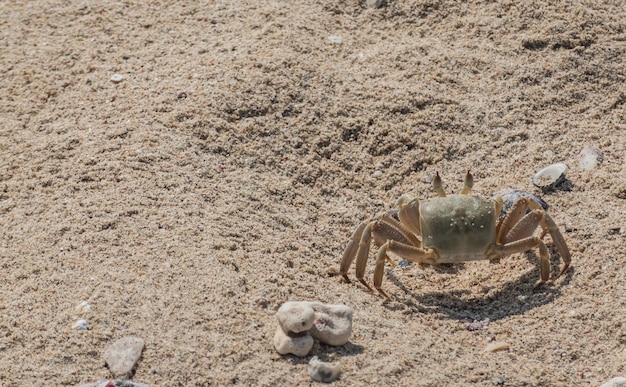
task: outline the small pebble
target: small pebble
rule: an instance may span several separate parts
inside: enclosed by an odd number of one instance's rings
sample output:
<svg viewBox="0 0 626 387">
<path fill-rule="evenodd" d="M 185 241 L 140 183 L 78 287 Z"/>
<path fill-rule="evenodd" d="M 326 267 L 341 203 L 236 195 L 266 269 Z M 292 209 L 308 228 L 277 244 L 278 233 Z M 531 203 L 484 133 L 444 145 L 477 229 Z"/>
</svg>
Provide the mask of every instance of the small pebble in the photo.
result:
<svg viewBox="0 0 626 387">
<path fill-rule="evenodd" d="M 382 171 L 378 170 L 377 170 L 373 173 L 373 177 L 378 178 L 382 176 L 383 175 Z"/>
<path fill-rule="evenodd" d="M 592 147 L 585 147 L 581 152 L 579 156 L 579 165 L 581 169 L 588 170 L 593 170 L 598 164 L 602 163 L 603 159 L 603 154 L 598 148 Z"/>
<path fill-rule="evenodd" d="M 616 377 L 601 385 L 600 387 L 626 387 L 626 377 Z"/>
<path fill-rule="evenodd" d="M 182 99 L 187 98 L 187 93 L 184 91 L 178 91 L 177 93 L 177 97 L 178 99 Z"/>
<path fill-rule="evenodd" d="M 366 7 L 375 9 L 380 8 L 383 2 L 382 0 L 366 0 Z"/>
<path fill-rule="evenodd" d="M 79 319 L 72 325 L 72 329 L 81 330 L 87 330 L 88 328 L 88 324 L 86 320 L 84 319 Z"/>
<path fill-rule="evenodd" d="M 149 385 L 147 384 L 125 380 L 124 381 L 116 380 L 112 380 L 106 379 L 104 380 L 100 380 L 93 382 L 81 384 L 75 387 L 149 387 Z"/>
<path fill-rule="evenodd" d="M 508 350 L 510 346 L 506 343 L 502 342 L 493 342 L 489 344 L 488 344 L 485 349 L 486 352 L 495 352 L 499 351 Z"/>
<path fill-rule="evenodd" d="M 343 43 L 343 39 L 341 36 L 337 35 L 332 35 L 328 37 L 329 41 L 333 43 L 338 44 L 338 45 Z"/>
<path fill-rule="evenodd" d="M 466 326 L 468 331 L 473 331 L 486 329 L 489 324 L 490 320 L 491 319 L 487 318 L 485 320 L 479 321 L 474 320 L 473 322 L 469 322 Z"/>
<path fill-rule="evenodd" d="M 123 75 L 119 74 L 116 73 L 111 76 L 110 80 L 115 83 L 119 83 L 124 79 Z"/>
<path fill-rule="evenodd" d="M 145 345 L 144 340 L 138 337 L 129 336 L 120 339 L 116 341 L 105 350 L 104 359 L 114 377 L 118 377 L 123 379 L 127 379 L 131 377 L 136 366 L 140 358 Z"/>
<path fill-rule="evenodd" d="M 293 333 L 285 333 L 282 328 L 278 326 L 275 333 L 273 342 L 274 346 L 278 353 L 282 355 L 287 354 L 292 354 L 296 356 L 303 357 L 307 355 L 313 347 L 314 341 L 313 337 L 311 336 L 309 332 Z"/>
<path fill-rule="evenodd" d="M 337 379 L 341 373 L 340 366 L 337 364 L 328 363 L 320 361 L 316 355 L 310 361 L 308 367 L 308 372 L 310 376 L 313 380 L 318 382 L 329 383 Z"/>
</svg>

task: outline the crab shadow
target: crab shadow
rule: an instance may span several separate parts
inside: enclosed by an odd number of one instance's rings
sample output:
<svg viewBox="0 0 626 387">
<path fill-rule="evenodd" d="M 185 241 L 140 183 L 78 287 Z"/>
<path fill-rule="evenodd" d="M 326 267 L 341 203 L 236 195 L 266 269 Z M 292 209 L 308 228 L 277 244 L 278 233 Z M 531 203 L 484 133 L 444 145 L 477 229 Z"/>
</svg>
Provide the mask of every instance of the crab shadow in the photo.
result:
<svg viewBox="0 0 626 387">
<path fill-rule="evenodd" d="M 531 269 L 521 276 L 496 287 L 488 287 L 486 294 L 475 294 L 467 290 L 458 290 L 418 293 L 406 287 L 393 272 L 388 272 L 387 279 L 404 292 L 404 296 L 395 297 L 390 301 L 385 301 L 384 306 L 389 309 L 408 309 L 425 314 L 437 314 L 445 318 L 463 321 L 481 321 L 488 319 L 492 322 L 515 315 L 521 315 L 533 309 L 550 303 L 560 296 L 563 288 L 569 284 L 575 272 L 574 268 L 570 268 L 566 273 L 557 280 L 537 285 L 538 269 Z M 461 269 L 441 268 L 436 272 L 455 273 Z"/>
</svg>

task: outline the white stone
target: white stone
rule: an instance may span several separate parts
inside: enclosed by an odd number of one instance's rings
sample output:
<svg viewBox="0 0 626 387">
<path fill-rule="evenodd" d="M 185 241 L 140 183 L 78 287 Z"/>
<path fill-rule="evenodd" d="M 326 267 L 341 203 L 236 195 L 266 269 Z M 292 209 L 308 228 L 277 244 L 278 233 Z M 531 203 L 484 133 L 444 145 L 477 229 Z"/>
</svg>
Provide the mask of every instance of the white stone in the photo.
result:
<svg viewBox="0 0 626 387">
<path fill-rule="evenodd" d="M 601 385 L 600 387 L 626 387 L 626 377 L 616 377 Z"/>
<path fill-rule="evenodd" d="M 79 319 L 72 325 L 72 329 L 82 330 L 86 330 L 88 329 L 88 325 L 87 321 L 83 319 Z"/>
<path fill-rule="evenodd" d="M 307 331 L 311 329 L 315 320 L 315 312 L 312 307 L 307 304 L 308 303 L 290 301 L 283 304 L 279 309 L 276 314 L 277 319 L 284 332 L 287 333 L 291 332 L 296 333 Z"/>
<path fill-rule="evenodd" d="M 129 336 L 120 339 L 116 341 L 105 350 L 104 359 L 114 377 L 118 377 L 123 379 L 127 379 L 131 377 L 136 366 L 140 358 L 145 345 L 144 340 L 138 337 Z"/>
<path fill-rule="evenodd" d="M 287 354 L 292 354 L 296 356 L 303 357 L 307 355 L 313 347 L 314 341 L 313 337 L 308 332 L 292 333 L 285 333 L 282 328 L 278 326 L 275 333 L 274 340 L 273 340 L 275 349 L 282 355 Z"/>
<path fill-rule="evenodd" d="M 328 37 L 329 41 L 336 44 L 341 44 L 343 43 L 343 39 L 342 36 L 336 35 L 332 35 Z"/>
<path fill-rule="evenodd" d="M 334 346 L 339 346 L 348 342 L 352 332 L 352 317 L 353 313 L 352 308 L 345 305 L 339 305 L 325 304 L 318 302 L 308 302 L 315 312 L 315 320 L 313 326 L 310 331 L 313 337 L 323 343 Z"/>
<path fill-rule="evenodd" d="M 311 378 L 315 381 L 320 382 L 329 383 L 337 379 L 341 373 L 340 366 L 337 364 L 323 362 L 319 360 L 317 356 L 314 356 L 310 361 L 308 367 L 308 372 Z"/>
<path fill-rule="evenodd" d="M 116 73 L 111 76 L 110 80 L 115 83 L 119 83 L 124 79 L 123 75 L 119 74 Z"/>
</svg>

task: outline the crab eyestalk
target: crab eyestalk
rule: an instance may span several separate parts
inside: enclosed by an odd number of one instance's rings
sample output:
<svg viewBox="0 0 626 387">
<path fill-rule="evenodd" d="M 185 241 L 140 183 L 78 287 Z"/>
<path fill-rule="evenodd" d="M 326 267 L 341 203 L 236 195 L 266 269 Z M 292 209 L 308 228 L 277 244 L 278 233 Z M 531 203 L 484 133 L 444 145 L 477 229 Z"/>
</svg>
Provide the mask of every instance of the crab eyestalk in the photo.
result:
<svg viewBox="0 0 626 387">
<path fill-rule="evenodd" d="M 443 188 L 443 185 L 442 180 L 438 172 L 436 172 L 436 176 L 434 178 L 432 182 L 433 183 L 433 187 L 438 196 L 442 197 L 446 197 L 446 194 Z"/>
<path fill-rule="evenodd" d="M 466 195 L 470 193 L 473 186 L 473 177 L 470 172 L 469 169 L 465 177 L 464 183 L 464 187 L 462 191 L 461 190 L 461 194 Z"/>
</svg>

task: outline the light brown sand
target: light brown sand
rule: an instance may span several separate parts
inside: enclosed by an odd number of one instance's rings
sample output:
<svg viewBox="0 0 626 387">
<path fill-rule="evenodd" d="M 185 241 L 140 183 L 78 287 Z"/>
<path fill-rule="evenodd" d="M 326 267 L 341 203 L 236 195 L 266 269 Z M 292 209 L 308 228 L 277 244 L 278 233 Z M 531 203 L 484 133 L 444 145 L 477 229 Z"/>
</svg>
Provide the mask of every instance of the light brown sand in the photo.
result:
<svg viewBox="0 0 626 387">
<path fill-rule="evenodd" d="M 145 338 L 146 348 L 133 380 L 156 386 L 233 385 L 309 385 L 306 364 L 311 356 L 341 363 L 344 372 L 336 385 L 420 385 L 595 386 L 614 376 L 626 376 L 626 166 L 626 9 L 621 1 L 516 2 L 387 1 L 381 10 L 367 9 L 358 1 L 142 1 L 1 1 L 0 6 L 0 293 L 0 385 L 70 385 L 110 376 L 101 355 L 113 340 L 132 334 Z M 487 194 L 509 187 L 540 194 L 529 179 L 540 167 L 564 161 L 574 190 L 543 195 L 572 252 L 572 268 L 560 279 L 536 290 L 537 252 L 513 255 L 497 265 L 482 261 L 441 268 L 387 267 L 383 285 L 392 298 L 389 302 L 357 285 L 341 283 L 337 264 L 349 235 L 359 222 L 391 207 L 403 192 L 432 197 L 429 177 L 439 170 L 449 190 L 459 190 L 467 168 L 475 173 L 475 193 Z M 347 304 L 355 309 L 352 342 L 339 348 L 316 345 L 308 358 L 281 357 L 272 349 L 275 310 L 286 300 L 312 300 Z M 578 153 L 589 144 L 603 150 L 605 162 L 589 173 L 578 168 Z M 483 351 L 492 340 L 508 343 L 510 350 L 492 353 Z M 485 330 L 468 331 L 467 321 L 491 319 Z M 88 320 L 88 331 L 70 329 L 79 317 Z M 549 237 L 554 269 L 561 265 Z M 116 72 L 125 78 L 119 84 L 109 80 Z M 342 36 L 342 44 L 332 43 L 328 36 Z M 85 300 L 93 310 L 76 309 Z"/>
</svg>

